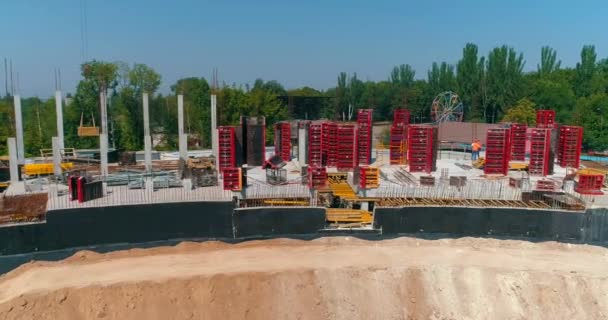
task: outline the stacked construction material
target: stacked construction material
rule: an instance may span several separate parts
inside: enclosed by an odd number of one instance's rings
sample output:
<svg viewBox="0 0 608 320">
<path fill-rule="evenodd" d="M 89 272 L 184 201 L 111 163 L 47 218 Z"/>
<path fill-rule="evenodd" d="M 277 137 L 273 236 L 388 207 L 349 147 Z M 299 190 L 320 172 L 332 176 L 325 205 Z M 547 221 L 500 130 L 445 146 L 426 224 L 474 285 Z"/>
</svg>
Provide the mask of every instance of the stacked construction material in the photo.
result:
<svg viewBox="0 0 608 320">
<path fill-rule="evenodd" d="M 580 164 L 580 158 L 582 145 L 583 131 L 583 127 L 573 126 L 561 126 L 559 129 L 559 135 L 557 153 L 558 164 L 563 167 L 569 167 L 578 168 Z"/>
<path fill-rule="evenodd" d="M 221 126 L 217 128 L 218 132 L 218 138 L 219 142 L 218 149 L 218 158 L 219 169 L 221 170 L 225 168 L 231 168 L 236 166 L 236 146 L 235 131 L 235 127 L 229 126 Z"/>
<path fill-rule="evenodd" d="M 357 127 L 358 145 L 357 149 L 358 151 L 357 156 L 358 158 L 357 163 L 361 165 L 369 165 L 371 162 L 372 140 L 372 119 L 373 109 L 359 109 L 357 113 Z"/>
<path fill-rule="evenodd" d="M 279 122 L 274 125 L 275 131 L 275 154 L 281 156 L 282 160 L 287 162 L 291 160 L 291 127 L 289 122 Z"/>
<path fill-rule="evenodd" d="M 509 168 L 509 161 L 511 152 L 510 141 L 511 136 L 510 129 L 506 128 L 494 128 L 487 130 L 485 159 L 484 170 L 484 174 L 500 174 L 507 175 Z"/>
<path fill-rule="evenodd" d="M 545 191 L 555 191 L 556 187 L 556 183 L 552 180 L 542 179 L 540 180 L 538 180 L 536 184 L 536 190 Z"/>
<path fill-rule="evenodd" d="M 322 122 L 312 122 L 309 127 L 308 134 L 308 164 L 312 167 L 320 167 L 323 165 L 322 160 Z"/>
<path fill-rule="evenodd" d="M 539 128 L 554 128 L 555 124 L 555 111 L 553 110 L 539 110 L 537 111 L 536 122 L 536 126 Z"/>
<path fill-rule="evenodd" d="M 223 183 L 223 190 L 229 190 L 236 191 L 241 190 L 242 182 L 241 172 L 241 168 L 236 168 L 226 168 L 222 169 Z"/>
<path fill-rule="evenodd" d="M 411 118 L 410 111 L 407 109 L 396 109 L 395 108 L 394 113 L 393 125 L 397 125 L 406 126 L 410 124 L 410 116 Z"/>
<path fill-rule="evenodd" d="M 356 167 L 357 157 L 357 146 L 356 125 L 349 123 L 339 123 L 337 127 L 337 165 L 338 169 L 351 169 Z"/>
<path fill-rule="evenodd" d="M 327 186 L 327 172 L 325 167 L 309 167 L 308 170 L 308 184 L 309 188 L 314 189 L 319 188 L 323 188 Z"/>
<path fill-rule="evenodd" d="M 526 137 L 527 125 L 523 124 L 511 124 L 511 160 L 520 161 L 525 161 Z"/>
<path fill-rule="evenodd" d="M 551 161 L 552 157 L 551 146 L 551 129 L 545 128 L 532 128 L 530 131 L 530 153 L 529 174 L 533 176 L 545 176 L 551 173 Z"/>
<path fill-rule="evenodd" d="M 337 154 L 338 156 L 337 147 L 337 123 L 329 121 L 323 122 L 322 129 L 323 142 L 322 146 L 323 156 L 325 166 L 330 167 L 337 167 Z"/>
<path fill-rule="evenodd" d="M 407 133 L 406 129 L 410 122 L 410 114 L 409 110 L 405 109 L 396 109 L 394 112 L 394 116 L 393 123 L 390 129 L 390 133 L 389 152 L 390 164 L 398 165 L 402 165 L 406 163 L 406 147 Z"/>
<path fill-rule="evenodd" d="M 409 172 L 425 172 L 429 173 L 436 170 L 437 149 L 438 141 L 437 142 L 438 132 L 437 127 L 426 125 L 409 125 L 407 128 L 407 139 L 408 143 L 407 148 L 407 157 L 409 164 Z"/>
<path fill-rule="evenodd" d="M 358 185 L 360 189 L 365 189 L 378 188 L 379 184 L 379 169 L 374 167 L 359 167 L 357 174 L 358 181 Z"/>
<path fill-rule="evenodd" d="M 580 174 L 578 177 L 578 181 L 576 186 L 575 191 L 581 194 L 596 195 L 602 195 L 603 193 L 601 190 L 603 186 L 605 176 L 602 174 Z"/>
</svg>

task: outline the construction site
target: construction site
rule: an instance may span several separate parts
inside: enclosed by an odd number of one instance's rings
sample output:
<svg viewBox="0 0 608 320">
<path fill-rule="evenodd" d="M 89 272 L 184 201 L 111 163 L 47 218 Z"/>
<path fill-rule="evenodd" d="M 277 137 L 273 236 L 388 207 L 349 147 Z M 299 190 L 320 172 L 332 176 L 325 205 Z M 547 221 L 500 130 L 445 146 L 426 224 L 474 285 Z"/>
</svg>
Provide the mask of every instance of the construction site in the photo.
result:
<svg viewBox="0 0 608 320">
<path fill-rule="evenodd" d="M 145 204 L 216 201 L 232 203 L 235 209 L 296 207 L 305 212 L 307 207 L 324 210 L 325 224 L 316 231 L 331 232 L 346 229 L 381 233 L 387 226 L 380 225 L 375 213 L 376 209 L 419 207 L 479 208 L 543 210 L 584 214 L 586 210 L 606 208 L 608 201 L 604 191 L 608 167 L 600 158 L 595 161 L 581 160 L 583 128 L 555 123 L 555 111 L 538 110 L 535 128 L 513 123 L 487 125 L 461 122 L 462 112 L 452 108 L 444 108 L 435 100 L 432 111 L 433 124 L 411 124 L 408 109 L 395 109 L 392 123 L 383 123 L 378 131 L 374 129 L 373 109 L 358 109 L 355 122 L 299 120 L 267 124 L 263 117 L 241 117 L 240 126 L 217 126 L 215 118 L 215 96 L 211 97 L 213 150 L 189 151 L 183 129 L 183 97 L 178 97 L 179 152 L 152 152 L 147 95 L 143 97 L 146 149 L 142 152 L 119 152 L 107 148 L 106 128 L 80 125 L 78 136 L 99 137 L 101 148 L 96 150 L 78 150 L 64 147 L 60 92 L 56 95 L 58 136 L 53 138 L 53 150 L 40 150 L 40 157 L 25 160 L 23 153 L 23 133 L 18 130 L 16 138 L 9 138 L 10 156 L 5 172 L 6 178 L 1 223 L 11 226 L 21 223 L 44 223 L 56 210 L 99 208 Z M 266 129 L 274 129 L 275 146 L 266 146 Z M 479 141 L 482 150 L 476 156 L 470 141 Z M 445 100 L 458 99 L 455 94 L 448 92 L 437 96 Z M 15 112 L 20 113 L 20 100 L 15 96 Z M 480 228 L 479 234 L 489 232 Z"/>
<path fill-rule="evenodd" d="M 205 283 L 219 290 L 250 290 L 225 283 L 243 280 L 240 272 L 260 272 L 259 277 L 267 279 L 273 261 L 300 270 L 314 267 L 305 263 L 335 255 L 326 265 L 329 270 L 347 268 L 339 259 L 357 261 L 353 271 L 387 267 L 395 272 L 401 264 L 429 280 L 404 289 L 390 286 L 392 276 L 381 275 L 388 291 L 402 291 L 409 315 L 433 315 L 479 318 L 479 314 L 492 314 L 497 317 L 529 314 L 531 309 L 520 305 L 487 313 L 464 307 L 458 311 L 439 310 L 446 304 L 416 305 L 416 297 L 428 300 L 438 285 L 428 277 L 447 275 L 426 269 L 433 264 L 433 254 L 448 256 L 451 249 L 434 247 L 433 241 L 419 239 L 464 236 L 568 242 L 539 245 L 537 249 L 560 253 L 558 258 L 548 258 L 541 265 L 556 265 L 570 258 L 566 246 L 572 244 L 608 245 L 608 196 L 606 192 L 607 159 L 582 155 L 583 128 L 556 123 L 553 110 L 537 110 L 536 126 L 515 123 L 483 124 L 462 122 L 462 111 L 433 102 L 431 124 L 412 124 L 408 109 L 396 109 L 391 123 L 374 123 L 372 109 L 357 109 L 354 121 L 302 120 L 267 123 L 263 117 L 241 117 L 239 126 L 219 125 L 216 120 L 216 97 L 211 95 L 212 150 L 189 150 L 184 130 L 183 97 L 178 95 L 179 150 L 175 152 L 154 152 L 149 127 L 148 96 L 142 96 L 145 151 L 121 152 L 108 148 L 107 122 L 102 93 L 101 127 L 80 125 L 78 136 L 98 137 L 100 149 L 80 150 L 64 146 L 61 92 L 56 93 L 58 132 L 51 150 L 41 150 L 39 157 L 25 159 L 19 96 L 15 96 L 16 137 L 8 140 L 9 156 L 2 159 L 5 166 L 0 211 L 0 273 L 10 272 L 0 279 L 7 291 L 0 290 L 0 315 L 7 319 L 15 318 L 14 308 L 19 308 L 19 296 L 52 292 L 43 299 L 67 300 L 53 288 L 23 288 L 22 276 L 38 271 L 40 279 L 53 279 L 57 289 L 87 285 L 58 279 L 61 268 L 81 259 L 80 272 L 93 278 L 85 280 L 110 286 L 127 281 L 126 276 L 94 270 L 106 259 L 88 251 L 48 267 L 42 263 L 19 266 L 31 258 L 45 260 L 45 252 L 55 252 L 53 260 L 63 259 L 80 248 L 149 243 L 179 239 L 220 240 L 228 243 L 208 242 L 137 252 L 158 270 L 169 268 L 153 258 L 174 253 L 195 269 L 175 269 L 185 277 L 195 276 L 201 267 L 209 276 L 219 271 L 192 256 L 205 252 L 218 255 L 217 259 L 251 264 L 235 253 L 259 255 L 259 265 L 252 264 L 251 270 L 235 268 L 221 284 Z M 492 239 L 480 240 L 498 261 L 507 261 L 508 270 L 482 275 L 516 284 L 518 276 L 512 273 L 524 267 L 510 260 L 517 250 L 528 250 L 521 242 L 511 245 Z M 311 302 L 320 318 L 345 318 L 349 315 L 385 315 L 388 319 L 401 312 L 386 307 L 338 309 L 328 300 Z M 584 264 L 561 268 L 557 273 L 580 272 L 586 277 L 601 277 L 600 248 L 587 250 L 592 271 Z M 264 318 L 268 316 L 252 302 L 228 318 Z M 466 239 L 438 240 L 466 251 L 473 261 L 488 260 L 470 249 Z M 392 256 L 406 256 L 417 250 L 428 250 L 416 261 L 382 258 L 373 248 L 380 248 Z M 150 266 L 142 269 L 138 282 L 169 278 Z M 97 304 L 87 317 L 125 318 L 123 311 L 113 314 Z M 142 293 L 150 290 L 138 286 L 123 289 L 146 297 L 138 302 L 153 305 L 154 298 Z M 312 284 L 338 285 L 340 279 L 321 280 L 330 274 L 320 270 Z M 217 318 L 227 310 L 217 307 L 192 316 Z M 474 303 L 476 288 L 468 288 L 461 298 L 463 304 Z M 598 288 L 595 298 L 604 302 L 593 310 L 592 318 L 608 310 Z M 305 271 L 292 285 L 305 287 L 310 285 Z M 316 295 L 299 290 L 286 293 L 294 299 Z M 444 272 L 459 274 L 473 270 L 466 264 Z M 264 250 L 267 246 L 287 258 L 279 262 Z M 266 131 L 273 128 L 275 145 L 266 145 Z M 97 289 L 81 289 L 76 296 L 98 295 Z M 543 271 L 540 265 L 526 270 L 528 277 Z M 353 256 L 365 252 L 374 265 Z M 20 306 L 35 313 L 39 307 L 26 304 Z M 106 254 L 109 261 L 121 255 L 120 251 Z M 378 241 L 370 244 L 343 235 Z M 362 286 L 379 286 L 367 277 Z M 272 240 L 227 244 L 268 237 Z M 455 288 L 449 287 L 449 299 L 456 299 Z M 184 284 L 175 279 L 175 290 L 183 290 Z M 452 92 L 437 96 L 453 100 Z M 279 308 L 292 319 L 295 313 Z M 313 241 L 273 239 L 286 237 Z M 592 285 L 586 278 L 577 285 Z M 353 305 L 371 298 L 359 297 Z M 606 286 L 605 274 L 602 282 L 593 286 Z M 342 285 L 344 293 L 353 288 Z M 561 285 L 572 286 L 568 279 Z"/>
</svg>

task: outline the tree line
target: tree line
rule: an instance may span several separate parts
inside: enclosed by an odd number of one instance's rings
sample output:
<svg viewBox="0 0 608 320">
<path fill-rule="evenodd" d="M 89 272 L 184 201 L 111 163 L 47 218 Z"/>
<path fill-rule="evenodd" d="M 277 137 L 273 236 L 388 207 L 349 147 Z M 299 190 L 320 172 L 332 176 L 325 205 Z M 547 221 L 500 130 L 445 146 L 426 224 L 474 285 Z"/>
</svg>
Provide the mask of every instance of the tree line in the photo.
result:
<svg viewBox="0 0 608 320">
<path fill-rule="evenodd" d="M 598 59 L 594 46 L 588 45 L 582 48 L 579 62 L 573 67 L 562 66 L 556 51 L 549 47 L 542 47 L 540 54 L 540 62 L 534 71 L 524 72 L 525 62 L 523 54 L 506 45 L 494 48 L 484 56 L 473 43 L 464 45 L 460 59 L 454 64 L 446 62 L 433 62 L 425 77 L 419 77 L 409 64 L 395 66 L 384 81 L 362 81 L 356 73 L 341 72 L 337 77 L 335 87 L 324 90 L 306 87 L 287 90 L 278 81 L 257 79 L 251 84 L 240 85 L 223 83 L 213 88 L 205 77 L 190 77 L 177 80 L 170 88 L 170 94 L 157 93 L 162 80 L 161 75 L 149 66 L 137 63 L 92 61 L 82 64 L 82 78 L 73 94 L 68 95 L 69 104 L 64 109 L 64 128 L 67 147 L 84 148 L 97 148 L 98 139 L 91 137 L 77 137 L 77 129 L 81 122 L 85 125 L 99 124 L 99 91 L 106 90 L 108 94 L 108 105 L 110 145 L 122 150 L 139 150 L 143 148 L 142 93 L 149 93 L 151 132 L 160 140 L 156 149 L 173 150 L 177 148 L 177 94 L 184 94 L 185 130 L 189 135 L 191 148 L 210 148 L 210 94 L 216 92 L 218 104 L 218 124 L 223 125 L 237 125 L 241 115 L 265 116 L 268 127 L 267 142 L 273 141 L 272 125 L 277 121 L 293 119 L 321 119 L 352 120 L 358 108 L 374 108 L 374 120 L 391 120 L 395 108 L 409 108 L 412 113 L 412 123 L 430 122 L 430 108 L 435 95 L 445 91 L 457 92 L 465 107 L 465 121 L 494 123 L 504 121 L 534 124 L 536 109 L 555 109 L 558 123 L 580 125 L 585 128 L 584 143 L 586 149 L 608 150 L 608 136 L 604 132 L 604 115 L 608 109 L 608 59 Z M 25 133 L 26 153 L 34 155 L 42 148 L 50 148 L 55 129 L 54 99 L 42 100 L 31 96 L 22 100 Z M 6 153 L 6 137 L 14 134 L 11 96 L 0 101 L 0 120 L 10 125 L 0 127 L 0 153 Z"/>
</svg>

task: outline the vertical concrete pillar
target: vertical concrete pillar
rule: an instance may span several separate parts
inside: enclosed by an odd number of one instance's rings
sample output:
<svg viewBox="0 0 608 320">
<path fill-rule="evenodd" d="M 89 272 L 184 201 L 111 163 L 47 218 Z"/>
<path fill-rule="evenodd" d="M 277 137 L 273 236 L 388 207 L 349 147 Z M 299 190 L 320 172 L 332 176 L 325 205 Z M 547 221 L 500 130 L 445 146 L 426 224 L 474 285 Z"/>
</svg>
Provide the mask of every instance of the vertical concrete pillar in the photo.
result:
<svg viewBox="0 0 608 320">
<path fill-rule="evenodd" d="M 18 169 L 18 165 L 17 148 L 16 139 L 13 137 L 9 137 L 7 140 L 9 156 L 9 161 L 10 179 L 11 183 L 17 183 L 19 180 Z"/>
<path fill-rule="evenodd" d="M 150 132 L 149 121 L 149 104 L 148 93 L 143 93 L 143 110 L 144 132 L 144 153 L 145 167 L 146 173 L 150 173 L 152 170 L 151 156 L 152 150 L 152 145 Z"/>
<path fill-rule="evenodd" d="M 107 114 L 106 93 L 104 89 L 100 93 L 100 109 L 101 123 L 100 146 L 100 158 L 101 166 L 100 170 L 101 172 L 101 176 L 104 177 L 104 182 L 108 172 L 108 142 L 107 119 Z"/>
<path fill-rule="evenodd" d="M 217 98 L 215 94 L 211 94 L 211 133 L 212 149 L 212 153 L 216 160 L 217 159 L 218 159 L 219 154 L 218 153 L 218 148 L 219 144 L 218 140 L 217 123 Z"/>
<path fill-rule="evenodd" d="M 183 176 L 185 165 L 187 158 L 187 138 L 184 132 L 184 124 L 183 95 L 178 95 L 178 126 L 179 156 L 179 160 L 180 176 Z"/>
<path fill-rule="evenodd" d="M 307 134 L 306 127 L 302 126 L 303 125 L 298 124 L 298 161 L 300 166 L 306 165 L 307 163 L 307 149 L 306 151 L 307 145 Z"/>
<path fill-rule="evenodd" d="M 56 117 L 57 135 L 59 146 L 60 151 L 65 148 L 64 137 L 63 121 L 62 102 L 62 98 L 61 91 L 55 91 Z"/>
<path fill-rule="evenodd" d="M 53 161 L 54 175 L 56 176 L 60 176 L 62 175 L 61 162 L 61 154 L 60 141 L 59 137 L 52 137 L 52 143 Z"/>
<path fill-rule="evenodd" d="M 17 160 L 20 164 L 24 164 L 25 160 L 24 146 L 23 127 L 22 119 L 21 100 L 19 95 L 15 95 L 14 98 L 15 127 L 16 129 L 16 144 L 17 150 L 16 157 L 17 155 Z"/>
</svg>

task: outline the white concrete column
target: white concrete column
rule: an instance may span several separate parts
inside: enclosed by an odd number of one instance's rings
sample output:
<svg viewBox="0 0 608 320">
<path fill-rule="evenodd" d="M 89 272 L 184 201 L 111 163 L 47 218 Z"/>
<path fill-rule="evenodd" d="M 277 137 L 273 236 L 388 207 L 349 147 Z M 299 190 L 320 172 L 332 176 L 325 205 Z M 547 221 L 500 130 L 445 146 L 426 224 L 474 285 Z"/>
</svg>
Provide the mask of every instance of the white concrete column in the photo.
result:
<svg viewBox="0 0 608 320">
<path fill-rule="evenodd" d="M 63 121 L 62 102 L 62 98 L 61 91 L 56 91 L 55 94 L 56 114 L 56 118 L 57 134 L 59 146 L 60 151 L 65 148 L 64 136 Z"/>
<path fill-rule="evenodd" d="M 178 95 L 178 134 L 179 150 L 180 168 L 183 174 L 183 172 L 187 158 L 187 138 L 184 132 L 184 124 L 183 95 Z"/>
<path fill-rule="evenodd" d="M 16 139 L 13 137 L 9 137 L 7 140 L 9 156 L 9 161 L 10 179 L 11 183 L 17 183 L 19 180 L 18 169 L 18 165 L 17 148 Z"/>
<path fill-rule="evenodd" d="M 61 154 L 60 141 L 59 137 L 52 137 L 52 144 L 53 160 L 53 164 L 54 172 L 55 176 L 61 176 L 62 174 L 61 161 Z"/>
<path fill-rule="evenodd" d="M 306 128 L 302 127 L 298 124 L 298 161 L 300 166 L 306 165 L 307 163 L 307 154 L 306 150 L 307 144 L 307 135 Z"/>
<path fill-rule="evenodd" d="M 217 97 L 214 93 L 211 96 L 211 133 L 212 149 L 212 153 L 216 160 L 217 159 L 218 159 L 219 154 L 218 153 L 219 145 L 217 127 Z"/>
<path fill-rule="evenodd" d="M 15 95 L 14 98 L 15 127 L 16 133 L 17 161 L 21 164 L 25 163 L 24 143 L 23 130 L 22 114 L 21 105 L 21 100 L 19 95 Z"/>
<path fill-rule="evenodd" d="M 144 151 L 145 169 L 146 173 L 152 172 L 152 165 L 151 161 L 152 143 L 150 134 L 149 115 L 149 101 L 147 93 L 143 93 L 143 110 L 144 132 Z"/>
<path fill-rule="evenodd" d="M 100 145 L 100 164 L 101 176 L 104 177 L 104 182 L 108 172 L 108 142 L 107 119 L 107 114 L 106 93 L 104 89 L 100 93 L 100 108 L 101 124 Z"/>
</svg>

